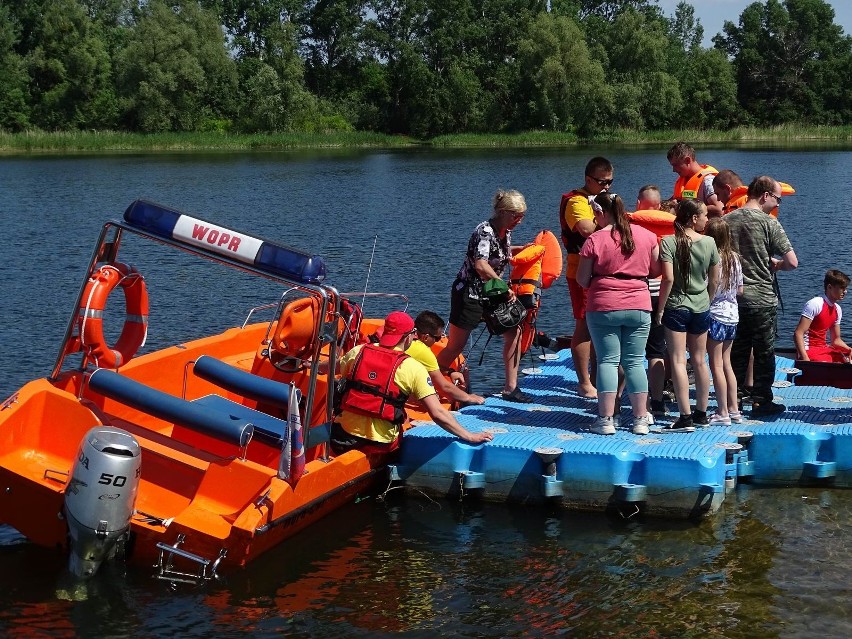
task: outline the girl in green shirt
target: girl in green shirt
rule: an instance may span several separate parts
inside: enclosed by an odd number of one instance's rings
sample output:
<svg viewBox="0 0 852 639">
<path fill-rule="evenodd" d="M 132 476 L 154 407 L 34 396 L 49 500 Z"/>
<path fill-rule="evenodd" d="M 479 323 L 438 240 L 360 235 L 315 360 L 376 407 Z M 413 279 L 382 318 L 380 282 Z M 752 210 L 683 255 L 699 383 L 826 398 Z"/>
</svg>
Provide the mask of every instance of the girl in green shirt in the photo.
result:
<svg viewBox="0 0 852 639">
<path fill-rule="evenodd" d="M 707 333 L 709 326 L 709 306 L 719 278 L 719 256 L 715 242 L 712 238 L 702 235 L 707 222 L 707 207 L 699 200 L 687 199 L 678 204 L 675 222 L 675 235 L 662 238 L 660 254 L 663 270 L 659 301 L 653 320 L 665 327 L 667 345 L 672 365 L 671 375 L 680 414 L 679 419 L 671 425 L 661 427 L 664 432 L 692 432 L 697 425 L 708 425 L 707 410 L 709 398 L 709 373 L 705 362 Z M 690 405 L 686 350 L 690 353 L 696 388 L 696 407 L 694 414 Z"/>
</svg>

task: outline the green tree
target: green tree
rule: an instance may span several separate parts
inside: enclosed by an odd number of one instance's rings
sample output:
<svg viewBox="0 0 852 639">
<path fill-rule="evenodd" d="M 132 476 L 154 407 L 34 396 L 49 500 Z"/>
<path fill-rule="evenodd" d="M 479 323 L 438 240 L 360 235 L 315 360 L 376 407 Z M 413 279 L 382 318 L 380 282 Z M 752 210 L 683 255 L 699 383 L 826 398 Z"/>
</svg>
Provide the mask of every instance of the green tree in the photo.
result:
<svg viewBox="0 0 852 639">
<path fill-rule="evenodd" d="M 113 88 L 111 63 L 104 43 L 81 4 L 76 0 L 45 0 L 39 3 L 25 3 L 31 10 L 38 4 L 39 11 L 24 13 L 27 23 L 23 27 L 29 30 L 25 43 L 28 48 L 23 57 L 30 80 L 31 123 L 45 129 L 90 128 L 105 128 L 116 124 L 117 106 Z"/>
<path fill-rule="evenodd" d="M 740 16 L 738 26 L 727 20 L 723 27 L 724 34 L 714 37 L 714 45 L 732 58 L 737 80 L 739 102 L 760 123 L 778 123 L 796 121 L 823 123 L 846 122 L 850 111 L 849 81 L 852 64 L 852 41 L 834 21 L 834 9 L 822 0 L 768 0 L 764 5 L 756 2 L 747 7 Z"/>
<path fill-rule="evenodd" d="M 669 21 L 670 33 L 681 52 L 690 52 L 699 49 L 703 40 L 704 34 L 704 29 L 695 14 L 695 9 L 693 5 L 681 0 L 677 5 L 674 16 Z"/>
<path fill-rule="evenodd" d="M 657 15 L 650 17 L 645 13 L 631 9 L 618 13 L 613 22 L 600 30 L 597 36 L 598 46 L 595 50 L 607 72 L 607 79 L 615 91 L 614 110 L 611 116 L 611 125 L 637 129 L 672 127 L 682 110 L 683 102 L 678 82 L 671 72 L 668 57 L 671 47 L 668 22 Z"/>
<path fill-rule="evenodd" d="M 304 25 L 304 47 L 306 54 L 308 86 L 320 95 L 332 95 L 345 92 L 351 89 L 351 82 L 357 76 L 359 65 L 359 50 L 360 31 L 363 24 L 364 0 L 316 0 L 306 3 Z"/>
<path fill-rule="evenodd" d="M 573 20 L 563 16 L 543 12 L 538 15 L 530 26 L 528 35 L 519 44 L 519 61 L 522 75 L 519 93 L 527 98 L 525 124 L 527 128 L 542 128 L 558 131 L 574 131 L 584 135 L 602 128 L 614 107 L 614 95 L 607 83 L 603 66 L 592 58 L 580 28 Z"/>
<path fill-rule="evenodd" d="M 685 2 L 679 2 L 672 18 L 667 19 L 670 45 L 666 54 L 666 66 L 678 85 L 681 98 L 681 108 L 672 117 L 670 125 L 679 127 L 726 128 L 745 121 L 738 111 L 733 66 L 720 51 L 705 49 L 702 45 L 704 30 L 696 16 L 694 6 Z"/>
<path fill-rule="evenodd" d="M 293 22 L 303 3 L 296 0 L 219 0 L 222 23 L 231 40 L 231 44 L 238 58 L 252 57 L 263 60 L 268 57 L 274 56 L 281 45 L 281 33 L 282 25 Z"/>
<path fill-rule="evenodd" d="M 370 0 L 368 5 L 371 15 L 365 19 L 362 41 L 365 55 L 371 62 L 366 67 L 374 89 L 364 95 L 365 99 L 375 99 L 371 110 L 375 117 L 382 122 L 382 130 L 392 133 L 426 136 L 430 129 L 430 111 L 438 108 L 434 93 L 437 81 L 426 63 L 424 39 L 427 10 L 426 0 Z"/>
<path fill-rule="evenodd" d="M 682 111 L 674 125 L 684 127 L 727 129 L 733 126 L 749 124 L 749 117 L 741 112 L 737 100 L 737 88 L 733 67 L 721 50 L 698 48 L 692 51 L 675 73 L 679 83 L 683 105 Z"/>
<path fill-rule="evenodd" d="M 128 123 L 131 128 L 148 132 L 163 131 L 187 131 L 203 129 L 231 116 L 237 84 L 236 68 L 225 47 L 224 36 L 215 14 L 188 0 L 173 7 L 162 0 L 150 0 L 129 38 L 127 47 L 120 52 L 116 62 L 119 87 L 125 102 Z"/>
<path fill-rule="evenodd" d="M 29 126 L 29 110 L 27 102 L 28 97 L 27 88 L 29 79 L 21 57 L 14 48 L 20 39 L 18 25 L 14 20 L 8 7 L 0 4 L 0 128 L 15 131 L 19 131 Z"/>
</svg>

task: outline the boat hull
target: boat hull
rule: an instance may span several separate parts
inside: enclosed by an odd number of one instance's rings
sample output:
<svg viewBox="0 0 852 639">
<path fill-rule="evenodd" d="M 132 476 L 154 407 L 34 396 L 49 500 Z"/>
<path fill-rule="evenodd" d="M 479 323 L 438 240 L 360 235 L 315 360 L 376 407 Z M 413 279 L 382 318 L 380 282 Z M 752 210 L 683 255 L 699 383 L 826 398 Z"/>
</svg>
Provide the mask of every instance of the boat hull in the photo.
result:
<svg viewBox="0 0 852 639">
<path fill-rule="evenodd" d="M 212 562 L 221 556 L 220 569 L 239 568 L 368 490 L 385 475 L 386 461 L 381 455 L 367 455 L 354 451 L 329 459 L 321 443 L 309 449 L 305 473 L 294 486 L 278 476 L 279 446 L 255 437 L 244 450 L 210 436 L 153 416 L 91 391 L 79 373 L 70 372 L 53 381 L 42 379 L 27 383 L 0 413 L 0 519 L 40 546 L 66 548 L 69 540 L 63 505 L 67 478 L 77 459 L 80 441 L 92 427 L 105 425 L 128 431 L 142 448 L 141 478 L 131 528 L 130 559 L 148 562 L 159 553 L 158 544 L 174 546 Z M 259 323 L 139 357 L 122 368 L 121 375 L 178 398 L 185 383 L 187 400 L 214 392 L 210 384 L 191 376 L 184 382 L 184 369 L 202 354 L 218 358 L 246 371 L 258 368 L 256 354 L 267 326 Z M 323 402 L 326 384 L 322 379 L 315 395 Z M 281 381 L 304 383 L 298 372 Z M 282 377 L 280 373 L 257 369 L 258 374 Z"/>
</svg>

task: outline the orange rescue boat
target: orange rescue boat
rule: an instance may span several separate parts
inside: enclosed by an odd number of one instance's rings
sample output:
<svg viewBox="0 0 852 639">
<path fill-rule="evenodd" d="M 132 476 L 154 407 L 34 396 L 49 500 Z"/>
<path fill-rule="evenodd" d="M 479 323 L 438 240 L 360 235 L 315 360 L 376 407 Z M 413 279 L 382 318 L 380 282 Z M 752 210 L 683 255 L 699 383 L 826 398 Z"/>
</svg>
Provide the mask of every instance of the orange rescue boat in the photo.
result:
<svg viewBox="0 0 852 639">
<path fill-rule="evenodd" d="M 365 337 L 353 334 L 352 304 L 325 282 L 326 270 L 322 258 L 195 218 L 150 202 L 137 199 L 120 220 L 107 223 L 101 231 L 51 376 L 29 382 L 0 405 L 0 519 L 37 544 L 68 550 L 70 571 L 83 578 L 94 574 L 102 563 L 116 558 L 154 563 L 156 577 L 174 581 L 201 581 L 242 566 L 369 488 L 386 473 L 386 458 L 354 451 L 332 458 L 327 450 L 334 390 L 320 363 L 335 360 L 339 351 Z M 149 301 L 143 276 L 117 259 L 123 236 L 134 235 L 280 283 L 284 292 L 274 304 L 274 318 L 136 356 L 146 337 Z M 112 347 L 104 336 L 103 313 L 109 294 L 124 291 L 126 318 L 121 336 Z"/>
</svg>

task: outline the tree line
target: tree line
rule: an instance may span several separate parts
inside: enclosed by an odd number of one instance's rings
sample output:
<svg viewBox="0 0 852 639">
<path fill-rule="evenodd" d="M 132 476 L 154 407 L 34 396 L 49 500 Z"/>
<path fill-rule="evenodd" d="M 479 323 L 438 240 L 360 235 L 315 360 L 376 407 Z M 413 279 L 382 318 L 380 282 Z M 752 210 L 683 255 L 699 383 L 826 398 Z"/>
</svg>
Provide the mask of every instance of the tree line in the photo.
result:
<svg viewBox="0 0 852 639">
<path fill-rule="evenodd" d="M 727 21 L 710 48 L 703 47 L 704 31 L 690 3 L 679 2 L 673 16 L 666 16 L 653 0 L 0 0 L 0 130 L 117 130 L 139 132 L 205 131 L 264 132 L 372 131 L 424 138 L 468 132 L 560 131 L 585 136 L 613 129 L 724 128 L 794 123 L 839 125 L 852 122 L 852 40 L 834 21 L 834 9 L 822 0 L 768 0 L 749 5 L 735 22 Z"/>
</svg>

